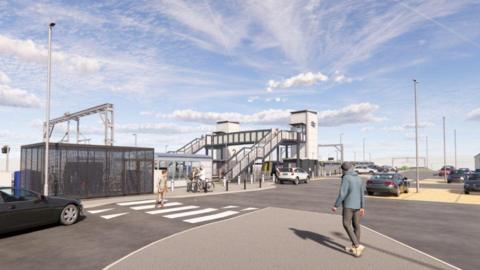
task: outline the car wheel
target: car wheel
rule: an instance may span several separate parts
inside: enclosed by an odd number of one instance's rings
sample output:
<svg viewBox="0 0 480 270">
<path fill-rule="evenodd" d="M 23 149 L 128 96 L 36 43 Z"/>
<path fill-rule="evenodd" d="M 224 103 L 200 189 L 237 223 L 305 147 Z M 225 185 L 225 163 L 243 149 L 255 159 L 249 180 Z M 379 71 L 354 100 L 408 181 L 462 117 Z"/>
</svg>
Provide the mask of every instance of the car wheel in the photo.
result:
<svg viewBox="0 0 480 270">
<path fill-rule="evenodd" d="M 409 193 L 409 189 L 410 188 L 406 187 L 404 193 Z"/>
<path fill-rule="evenodd" d="M 370 191 L 369 191 L 366 193 L 370 196 L 373 196 L 374 194 L 374 192 Z"/>
<path fill-rule="evenodd" d="M 297 185 L 300 183 L 300 180 L 298 176 L 294 181 L 294 184 Z"/>
<path fill-rule="evenodd" d="M 281 180 L 277 181 L 281 184 L 285 183 Z"/>
<path fill-rule="evenodd" d="M 467 190 L 465 190 L 464 192 L 465 194 L 469 194 L 471 193 Z"/>
<path fill-rule="evenodd" d="M 369 174 L 373 175 L 375 173 L 373 171 L 369 171 Z"/>
<path fill-rule="evenodd" d="M 61 213 L 60 218 L 60 223 L 64 225 L 71 225 L 75 223 L 77 221 L 79 213 L 78 207 L 72 204 L 68 204 L 70 205 L 65 206 Z"/>
<path fill-rule="evenodd" d="M 309 183 L 310 179 L 310 177 L 307 177 L 305 181 L 306 184 Z"/>
</svg>

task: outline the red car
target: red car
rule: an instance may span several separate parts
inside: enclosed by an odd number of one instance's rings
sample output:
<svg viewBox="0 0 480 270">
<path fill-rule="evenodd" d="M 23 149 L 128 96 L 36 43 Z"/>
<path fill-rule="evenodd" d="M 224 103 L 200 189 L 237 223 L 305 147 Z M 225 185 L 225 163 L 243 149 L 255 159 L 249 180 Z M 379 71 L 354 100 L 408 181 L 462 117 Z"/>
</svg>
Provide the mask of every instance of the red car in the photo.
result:
<svg viewBox="0 0 480 270">
<path fill-rule="evenodd" d="M 446 176 L 444 175 L 448 176 L 451 172 L 455 170 L 456 169 L 452 166 L 445 166 L 441 168 L 438 173 L 439 176 Z"/>
</svg>

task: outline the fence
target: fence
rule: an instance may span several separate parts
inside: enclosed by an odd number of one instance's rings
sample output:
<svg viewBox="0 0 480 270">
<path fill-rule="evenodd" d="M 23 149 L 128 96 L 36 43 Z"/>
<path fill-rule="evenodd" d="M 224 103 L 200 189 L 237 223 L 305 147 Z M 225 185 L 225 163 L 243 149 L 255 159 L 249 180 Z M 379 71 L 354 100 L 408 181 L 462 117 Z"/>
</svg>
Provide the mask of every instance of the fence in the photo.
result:
<svg viewBox="0 0 480 270">
<path fill-rule="evenodd" d="M 73 144 L 51 143 L 49 152 L 49 195 L 84 198 L 130 195 L 151 193 L 153 188 L 154 148 L 122 147 L 98 145 L 87 145 Z M 42 192 L 44 183 L 44 143 L 22 146 L 21 151 L 21 171 L 22 187 L 38 192 Z"/>
</svg>

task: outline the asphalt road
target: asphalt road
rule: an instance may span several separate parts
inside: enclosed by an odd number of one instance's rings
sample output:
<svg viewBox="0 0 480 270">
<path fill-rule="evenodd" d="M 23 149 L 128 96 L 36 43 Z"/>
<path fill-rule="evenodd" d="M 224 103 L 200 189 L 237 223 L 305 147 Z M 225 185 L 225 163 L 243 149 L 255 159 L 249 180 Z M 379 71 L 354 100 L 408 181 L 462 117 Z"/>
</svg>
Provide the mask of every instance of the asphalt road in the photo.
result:
<svg viewBox="0 0 480 270">
<path fill-rule="evenodd" d="M 129 214 L 106 220 L 98 214 L 89 214 L 86 219 L 72 226 L 56 226 L 0 237 L 0 251 L 2 268 L 13 269 L 100 269 L 129 253 L 159 239 L 205 223 L 190 224 L 177 219 L 170 219 L 146 214 L 145 211 L 134 211 L 129 208 L 116 205 L 107 205 L 100 208 L 114 208 L 112 214 L 129 212 Z M 367 199 L 367 214 L 363 220 L 363 224 L 379 232 L 464 269 L 477 269 L 480 264 L 478 253 L 480 242 L 476 240 L 480 234 L 480 212 L 478 206 L 443 203 L 389 200 L 371 198 Z M 280 185 L 275 189 L 257 192 L 230 194 L 172 200 L 187 205 L 195 205 L 201 208 L 221 208 L 227 205 L 258 208 L 273 207 L 328 213 L 338 192 L 339 179 L 330 179 L 295 186 L 290 184 Z"/>
</svg>

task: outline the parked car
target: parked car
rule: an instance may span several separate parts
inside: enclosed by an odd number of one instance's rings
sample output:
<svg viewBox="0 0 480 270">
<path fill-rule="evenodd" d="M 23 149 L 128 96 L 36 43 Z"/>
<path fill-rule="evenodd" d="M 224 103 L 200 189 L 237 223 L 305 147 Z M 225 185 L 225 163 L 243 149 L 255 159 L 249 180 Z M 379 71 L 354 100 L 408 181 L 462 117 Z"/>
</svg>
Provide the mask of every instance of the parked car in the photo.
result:
<svg viewBox="0 0 480 270">
<path fill-rule="evenodd" d="M 0 234 L 49 224 L 60 223 L 64 225 L 71 225 L 77 222 L 78 218 L 83 215 L 83 206 L 79 200 L 68 199 L 59 197 L 46 196 L 24 189 L 20 189 L 8 187 L 0 187 Z"/>
<path fill-rule="evenodd" d="M 480 173 L 480 169 L 476 169 L 474 173 Z"/>
<path fill-rule="evenodd" d="M 282 184 L 286 181 L 288 181 L 292 182 L 297 185 L 301 182 L 303 182 L 308 183 L 310 179 L 310 175 L 304 170 L 301 168 L 279 168 L 277 177 L 280 184 Z"/>
<path fill-rule="evenodd" d="M 475 172 L 469 176 L 467 180 L 465 180 L 464 185 L 464 193 L 466 194 L 470 194 L 470 192 L 475 191 L 480 191 L 480 172 Z"/>
<path fill-rule="evenodd" d="M 447 183 L 458 182 L 462 183 L 468 178 L 469 174 L 468 172 L 458 169 L 460 170 L 454 170 L 449 173 L 447 179 Z"/>
<path fill-rule="evenodd" d="M 355 168 L 354 166 L 354 171 L 358 173 L 359 174 L 373 174 L 378 173 L 378 171 L 377 169 L 366 166 L 356 166 Z"/>
<path fill-rule="evenodd" d="M 445 166 L 443 167 L 439 170 L 438 175 L 441 176 L 449 175 L 451 171 L 455 170 L 456 169 L 452 166 Z"/>
<path fill-rule="evenodd" d="M 367 195 L 373 195 L 376 193 L 382 193 L 393 194 L 398 197 L 402 193 L 409 193 L 409 182 L 407 178 L 399 174 L 395 173 L 381 173 L 373 175 L 367 182 L 366 185 Z"/>
<path fill-rule="evenodd" d="M 394 172 L 397 170 L 391 166 L 385 165 L 383 166 L 381 166 L 381 170 L 379 171 L 384 172 Z"/>
</svg>

